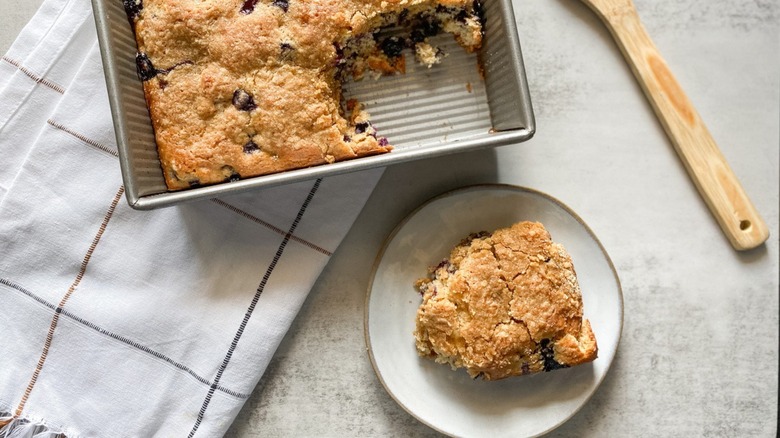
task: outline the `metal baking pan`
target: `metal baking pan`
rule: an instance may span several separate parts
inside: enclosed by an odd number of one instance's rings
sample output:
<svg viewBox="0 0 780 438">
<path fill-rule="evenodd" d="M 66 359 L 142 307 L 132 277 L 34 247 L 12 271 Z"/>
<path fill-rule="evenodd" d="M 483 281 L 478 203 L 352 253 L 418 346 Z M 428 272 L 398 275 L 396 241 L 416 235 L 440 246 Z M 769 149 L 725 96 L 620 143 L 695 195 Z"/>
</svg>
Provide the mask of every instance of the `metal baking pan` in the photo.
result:
<svg viewBox="0 0 780 438">
<path fill-rule="evenodd" d="M 195 200 L 213 198 L 242 191 L 307 180 L 452 153 L 519 143 L 531 138 L 536 130 L 511 0 L 485 0 L 485 39 L 479 54 L 468 54 L 457 45 L 449 35 L 439 35 L 437 42 L 448 55 L 442 62 L 429 69 L 407 61 L 407 74 L 346 83 L 344 87 L 345 98 L 357 98 L 371 114 L 372 123 L 396 148 L 390 153 L 317 166 L 180 191 L 168 191 L 164 182 L 142 84 L 137 75 L 135 60 L 137 46 L 121 0 L 92 0 L 93 9 L 115 130 L 127 201 L 134 209 L 147 210 Z"/>
</svg>

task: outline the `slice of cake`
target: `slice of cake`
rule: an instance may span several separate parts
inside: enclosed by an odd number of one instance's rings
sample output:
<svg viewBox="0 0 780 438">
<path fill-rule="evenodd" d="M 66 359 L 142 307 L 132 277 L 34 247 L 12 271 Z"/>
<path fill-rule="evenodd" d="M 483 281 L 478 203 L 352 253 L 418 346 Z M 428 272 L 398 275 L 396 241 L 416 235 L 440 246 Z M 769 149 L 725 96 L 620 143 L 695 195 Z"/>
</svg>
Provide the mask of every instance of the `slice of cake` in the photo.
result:
<svg viewBox="0 0 780 438">
<path fill-rule="evenodd" d="M 150 113 L 166 184 L 173 190 L 234 180 L 387 152 L 393 147 L 378 133 L 360 104 L 343 102 L 341 84 L 345 77 L 361 78 L 368 72 L 383 74 L 402 73 L 405 69 L 405 48 L 427 66 L 440 62 L 444 54 L 430 43 L 429 38 L 443 31 L 452 34 L 467 51 L 476 51 L 482 44 L 482 11 L 476 0 L 126 0 L 124 6 L 135 32 L 138 51 L 136 61 Z"/>
<path fill-rule="evenodd" d="M 431 276 L 418 281 L 416 286 L 424 298 L 417 312 L 415 336 L 418 353 L 437 362 L 451 365 L 453 369 L 464 367 L 470 376 L 493 380 L 568 367 L 592 361 L 597 357 L 597 343 L 588 320 L 583 319 L 582 298 L 572 260 L 563 247 L 553 241 L 541 223 L 521 222 L 507 228 L 471 235 L 452 250 L 450 257 L 431 269 Z"/>
</svg>

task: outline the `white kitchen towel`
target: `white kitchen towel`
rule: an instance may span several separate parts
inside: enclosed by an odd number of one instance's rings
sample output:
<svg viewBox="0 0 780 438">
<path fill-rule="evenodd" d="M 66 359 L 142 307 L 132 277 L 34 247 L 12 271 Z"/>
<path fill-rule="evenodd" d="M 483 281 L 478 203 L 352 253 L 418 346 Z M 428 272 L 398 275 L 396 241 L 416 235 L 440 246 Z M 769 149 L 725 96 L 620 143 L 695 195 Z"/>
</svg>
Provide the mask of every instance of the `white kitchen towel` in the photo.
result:
<svg viewBox="0 0 780 438">
<path fill-rule="evenodd" d="M 148 212 L 134 211 L 125 202 L 98 46 L 89 0 L 46 0 L 0 63 L 0 437 L 65 434 L 70 437 L 222 436 L 250 394 L 315 281 L 355 219 L 380 176 L 381 170 L 328 178 Z"/>
</svg>

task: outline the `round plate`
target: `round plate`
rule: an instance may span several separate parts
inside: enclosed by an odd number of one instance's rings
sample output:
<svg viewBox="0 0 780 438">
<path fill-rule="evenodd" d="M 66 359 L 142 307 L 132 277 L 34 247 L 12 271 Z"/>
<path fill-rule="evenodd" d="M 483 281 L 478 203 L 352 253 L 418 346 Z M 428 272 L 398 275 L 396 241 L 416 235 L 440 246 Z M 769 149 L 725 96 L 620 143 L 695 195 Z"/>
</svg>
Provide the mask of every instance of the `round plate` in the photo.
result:
<svg viewBox="0 0 780 438">
<path fill-rule="evenodd" d="M 390 395 L 408 412 L 422 422 L 443 433 L 455 436 L 525 437 L 543 434 L 563 423 L 584 405 L 604 378 L 615 355 L 622 329 L 622 294 L 619 281 L 609 256 L 591 231 L 578 216 L 558 200 L 537 191 L 513 186 L 488 185 L 468 187 L 444 194 L 425 203 L 404 220 L 389 237 L 377 259 L 368 292 L 365 320 L 366 340 L 372 364 L 378 377 Z M 561 243 L 572 256 L 582 292 L 585 318 L 590 320 L 599 347 L 598 358 L 591 363 L 551 372 L 494 381 L 472 380 L 463 369 L 453 370 L 449 367 L 417 355 L 413 334 L 416 312 L 422 298 L 414 287 L 414 281 L 427 275 L 427 268 L 439 263 L 457 243 L 473 232 L 492 231 L 523 220 L 537 221 L 544 224 L 555 242 Z"/>
</svg>

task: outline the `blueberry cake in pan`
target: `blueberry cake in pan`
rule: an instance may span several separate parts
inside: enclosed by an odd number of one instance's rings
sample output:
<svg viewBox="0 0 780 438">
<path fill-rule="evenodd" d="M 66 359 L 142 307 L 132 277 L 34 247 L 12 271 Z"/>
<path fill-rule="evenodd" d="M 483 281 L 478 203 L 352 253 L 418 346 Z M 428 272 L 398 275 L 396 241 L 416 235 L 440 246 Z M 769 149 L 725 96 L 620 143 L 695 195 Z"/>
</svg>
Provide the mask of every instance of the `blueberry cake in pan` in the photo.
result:
<svg viewBox="0 0 780 438">
<path fill-rule="evenodd" d="M 431 269 L 431 275 L 415 284 L 424 297 L 417 313 L 415 335 L 418 354 L 449 365 L 454 369 L 464 367 L 470 376 L 493 380 L 568 367 L 592 361 L 597 357 L 597 343 L 589 322 L 583 318 L 581 293 L 571 258 L 561 245 L 554 242 L 541 223 L 521 222 L 507 228 L 471 235 L 452 250 L 450 257 Z"/>
<path fill-rule="evenodd" d="M 393 148 L 376 130 L 359 101 L 343 102 L 341 84 L 346 77 L 402 73 L 405 68 L 404 48 L 410 50 L 418 61 L 429 66 L 438 63 L 443 55 L 428 39 L 441 32 L 451 33 L 464 49 L 471 52 L 480 48 L 482 41 L 482 9 L 478 0 L 123 0 L 137 43 L 136 67 L 144 88 L 166 183 L 171 191 L 388 152 Z"/>
</svg>

